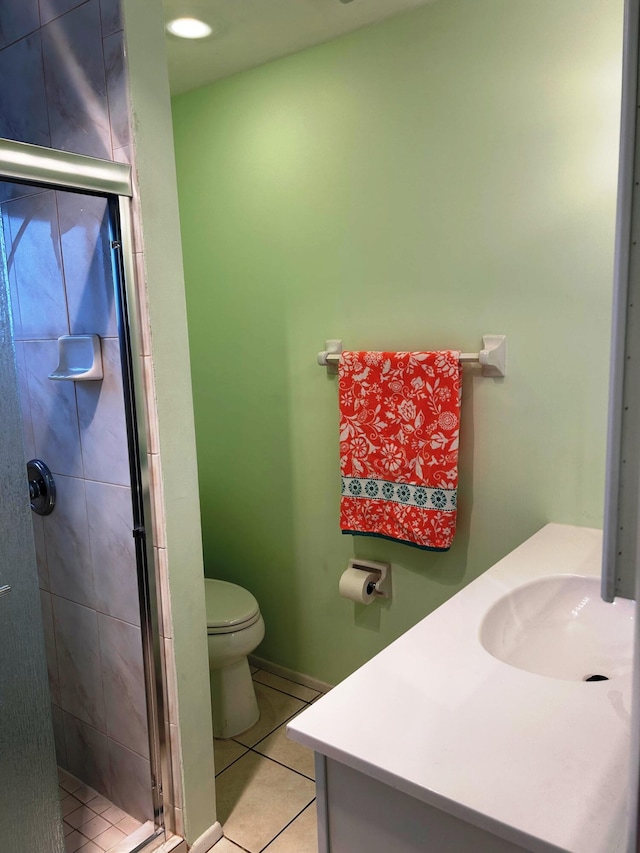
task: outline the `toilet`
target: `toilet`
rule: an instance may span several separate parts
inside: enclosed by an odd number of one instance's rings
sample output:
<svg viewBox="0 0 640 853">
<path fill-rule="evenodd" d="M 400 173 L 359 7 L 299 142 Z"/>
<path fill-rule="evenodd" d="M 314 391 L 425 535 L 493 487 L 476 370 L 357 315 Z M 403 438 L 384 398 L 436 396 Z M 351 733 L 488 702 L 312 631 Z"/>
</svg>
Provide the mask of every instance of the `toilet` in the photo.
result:
<svg viewBox="0 0 640 853">
<path fill-rule="evenodd" d="M 205 590 L 211 699 L 214 737 L 226 739 L 231 738 L 252 727 L 260 717 L 247 657 L 257 647 L 264 637 L 265 627 L 257 600 L 249 591 L 235 584 L 220 580 L 204 578 Z"/>
</svg>

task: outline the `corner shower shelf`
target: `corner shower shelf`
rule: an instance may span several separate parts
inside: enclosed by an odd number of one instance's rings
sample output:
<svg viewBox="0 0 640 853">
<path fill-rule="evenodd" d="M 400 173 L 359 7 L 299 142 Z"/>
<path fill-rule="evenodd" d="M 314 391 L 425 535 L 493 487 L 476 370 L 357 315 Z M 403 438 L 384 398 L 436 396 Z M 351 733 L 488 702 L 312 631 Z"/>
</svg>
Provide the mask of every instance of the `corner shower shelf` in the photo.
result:
<svg viewBox="0 0 640 853">
<path fill-rule="evenodd" d="M 100 337 L 94 334 L 88 335 L 67 335 L 58 338 L 59 353 L 58 358 L 59 363 L 55 370 L 49 375 L 49 379 L 77 381 L 99 380 L 103 379 L 103 372 Z"/>
</svg>

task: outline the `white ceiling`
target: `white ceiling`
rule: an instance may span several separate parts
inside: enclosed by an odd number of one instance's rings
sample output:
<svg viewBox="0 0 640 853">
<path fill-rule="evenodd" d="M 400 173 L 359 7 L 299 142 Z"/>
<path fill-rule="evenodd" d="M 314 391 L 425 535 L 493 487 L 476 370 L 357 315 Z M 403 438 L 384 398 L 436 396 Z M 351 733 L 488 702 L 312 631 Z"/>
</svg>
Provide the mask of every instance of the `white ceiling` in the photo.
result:
<svg viewBox="0 0 640 853">
<path fill-rule="evenodd" d="M 339 0 L 164 0 L 165 21 L 178 17 L 197 17 L 214 27 L 214 36 L 199 41 L 182 39 L 167 35 L 167 49 L 172 93 L 184 92 L 246 69 L 324 42 L 434 0 L 354 0 L 344 3 Z"/>
</svg>

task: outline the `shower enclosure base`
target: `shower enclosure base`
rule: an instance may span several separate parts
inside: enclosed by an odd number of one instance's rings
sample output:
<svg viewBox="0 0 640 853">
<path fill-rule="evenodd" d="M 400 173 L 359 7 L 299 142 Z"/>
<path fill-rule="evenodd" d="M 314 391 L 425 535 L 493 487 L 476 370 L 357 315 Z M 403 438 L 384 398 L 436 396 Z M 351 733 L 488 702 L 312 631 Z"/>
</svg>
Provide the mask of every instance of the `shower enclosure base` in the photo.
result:
<svg viewBox="0 0 640 853">
<path fill-rule="evenodd" d="M 105 853 L 126 853 L 137 848 L 144 839 L 152 836 L 154 831 L 153 822 L 142 823 L 131 816 L 62 768 L 58 768 L 60 803 L 67 852 L 79 850 L 91 841 L 95 847 L 90 846 L 86 849 L 105 851 Z"/>
</svg>

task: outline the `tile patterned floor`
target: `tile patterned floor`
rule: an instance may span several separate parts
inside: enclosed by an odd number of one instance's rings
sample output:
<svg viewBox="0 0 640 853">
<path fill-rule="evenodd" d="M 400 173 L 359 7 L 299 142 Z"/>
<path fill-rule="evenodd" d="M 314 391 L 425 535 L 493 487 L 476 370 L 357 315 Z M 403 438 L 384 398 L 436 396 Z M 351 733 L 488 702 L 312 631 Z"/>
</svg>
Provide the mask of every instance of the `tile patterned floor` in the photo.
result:
<svg viewBox="0 0 640 853">
<path fill-rule="evenodd" d="M 285 730 L 287 722 L 321 695 L 315 690 L 261 670 L 252 668 L 255 689 L 260 709 L 260 719 L 253 728 L 231 740 L 214 740 L 218 818 L 222 824 L 225 837 L 215 847 L 217 853 L 317 853 L 314 766 L 312 751 L 288 739 Z"/>
<path fill-rule="evenodd" d="M 60 802 L 65 838 L 66 853 L 104 853 L 115 848 L 120 851 L 126 838 L 140 827 L 141 823 L 127 814 L 63 769 L 58 768 Z"/>
</svg>

